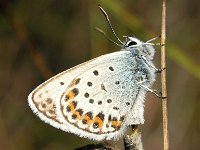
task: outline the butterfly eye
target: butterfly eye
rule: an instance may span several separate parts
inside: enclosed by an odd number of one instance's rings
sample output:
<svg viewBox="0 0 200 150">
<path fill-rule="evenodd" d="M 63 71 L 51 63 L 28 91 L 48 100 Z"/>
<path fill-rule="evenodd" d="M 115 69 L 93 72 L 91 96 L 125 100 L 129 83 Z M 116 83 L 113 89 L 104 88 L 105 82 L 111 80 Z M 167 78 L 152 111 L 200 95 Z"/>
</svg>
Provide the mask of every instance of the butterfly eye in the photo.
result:
<svg viewBox="0 0 200 150">
<path fill-rule="evenodd" d="M 134 41 L 129 41 L 131 42 L 127 43 L 127 46 L 130 47 L 134 45 L 137 45 L 138 43 Z"/>
</svg>

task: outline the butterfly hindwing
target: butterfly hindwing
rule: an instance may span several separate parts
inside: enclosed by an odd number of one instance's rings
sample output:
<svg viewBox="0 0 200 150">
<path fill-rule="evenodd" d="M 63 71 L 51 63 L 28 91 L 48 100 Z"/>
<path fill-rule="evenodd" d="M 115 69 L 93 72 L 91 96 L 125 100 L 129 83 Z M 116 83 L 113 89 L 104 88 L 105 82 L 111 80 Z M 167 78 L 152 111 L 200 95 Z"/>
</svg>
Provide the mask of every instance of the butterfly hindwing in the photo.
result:
<svg viewBox="0 0 200 150">
<path fill-rule="evenodd" d="M 133 105 L 137 93 L 131 90 L 135 84 L 133 82 L 133 73 L 132 71 L 137 63 L 132 55 L 129 51 L 120 51 L 117 52 L 101 56 L 90 61 L 84 63 L 73 68 L 63 72 L 48 80 L 36 88 L 29 96 L 29 105 L 33 110 L 41 119 L 55 127 L 70 132 L 86 137 L 97 140 L 117 138 L 123 133 L 128 123 L 126 119 L 127 114 Z"/>
</svg>

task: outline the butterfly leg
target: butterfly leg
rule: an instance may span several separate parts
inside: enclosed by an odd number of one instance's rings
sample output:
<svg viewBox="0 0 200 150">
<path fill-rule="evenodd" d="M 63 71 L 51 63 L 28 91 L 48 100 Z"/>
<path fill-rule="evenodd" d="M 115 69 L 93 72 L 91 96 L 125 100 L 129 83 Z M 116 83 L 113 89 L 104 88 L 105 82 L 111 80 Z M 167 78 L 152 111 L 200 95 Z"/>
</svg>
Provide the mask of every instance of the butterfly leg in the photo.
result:
<svg viewBox="0 0 200 150">
<path fill-rule="evenodd" d="M 158 97 L 160 98 L 164 98 L 162 96 L 162 93 L 156 90 L 152 89 L 149 88 L 141 84 L 140 86 L 145 89 L 145 90 L 154 94 Z"/>
<path fill-rule="evenodd" d="M 154 66 L 148 62 L 148 61 L 145 56 L 142 55 L 141 57 L 145 63 L 154 69 L 156 73 L 160 73 L 165 69 L 167 68 L 159 68 L 159 69 Z"/>
<path fill-rule="evenodd" d="M 142 81 L 138 83 L 141 88 L 145 89 L 145 90 L 154 94 L 158 97 L 161 98 L 165 98 L 167 97 L 162 97 L 162 93 L 161 92 L 154 89 L 151 89 L 141 83 L 143 83 L 147 81 L 147 80 L 143 81 Z"/>
</svg>

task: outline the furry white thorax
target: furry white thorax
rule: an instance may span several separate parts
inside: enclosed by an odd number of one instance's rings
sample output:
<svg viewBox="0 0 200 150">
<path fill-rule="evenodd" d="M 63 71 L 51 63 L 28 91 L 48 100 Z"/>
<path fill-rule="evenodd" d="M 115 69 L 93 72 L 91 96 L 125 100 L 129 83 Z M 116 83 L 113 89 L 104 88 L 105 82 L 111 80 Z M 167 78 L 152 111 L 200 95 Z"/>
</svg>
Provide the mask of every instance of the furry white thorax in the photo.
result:
<svg viewBox="0 0 200 150">
<path fill-rule="evenodd" d="M 139 58 L 142 55 L 146 57 L 148 60 L 152 60 L 154 56 L 155 52 L 155 50 L 153 46 L 148 43 L 142 41 L 134 37 L 126 37 L 126 39 L 122 48 L 129 51 L 134 55 L 138 56 Z"/>
</svg>

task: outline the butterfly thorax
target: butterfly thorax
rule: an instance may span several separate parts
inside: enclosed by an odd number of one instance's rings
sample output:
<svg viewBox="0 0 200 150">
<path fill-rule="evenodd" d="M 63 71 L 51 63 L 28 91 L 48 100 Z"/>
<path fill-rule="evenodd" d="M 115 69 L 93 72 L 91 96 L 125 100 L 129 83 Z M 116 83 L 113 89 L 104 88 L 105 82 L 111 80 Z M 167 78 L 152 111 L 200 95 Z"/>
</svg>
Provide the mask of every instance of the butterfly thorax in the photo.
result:
<svg viewBox="0 0 200 150">
<path fill-rule="evenodd" d="M 149 45 L 142 41 L 141 41 L 138 39 L 134 37 L 126 37 L 126 39 L 122 48 L 125 50 L 129 51 L 134 55 L 137 57 L 145 56 L 148 60 L 152 60 L 154 55 L 155 51 L 153 47 L 154 46 Z"/>
</svg>

